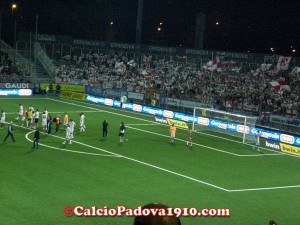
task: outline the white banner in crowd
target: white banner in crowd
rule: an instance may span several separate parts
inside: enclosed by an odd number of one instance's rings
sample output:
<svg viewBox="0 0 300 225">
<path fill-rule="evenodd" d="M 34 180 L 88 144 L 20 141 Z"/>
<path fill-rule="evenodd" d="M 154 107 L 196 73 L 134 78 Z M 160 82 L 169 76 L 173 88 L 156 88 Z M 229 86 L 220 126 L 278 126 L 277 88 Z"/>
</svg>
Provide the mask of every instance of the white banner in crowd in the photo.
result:
<svg viewBox="0 0 300 225">
<path fill-rule="evenodd" d="M 128 92 L 128 98 L 130 99 L 134 99 L 143 100 L 144 98 L 144 94 L 133 92 Z"/>
<path fill-rule="evenodd" d="M 173 98 L 166 98 L 166 100 L 165 104 L 168 105 L 183 107 L 188 108 L 200 107 L 207 108 L 212 108 L 213 106 L 212 104 L 197 102 L 190 101 L 177 99 Z"/>
<path fill-rule="evenodd" d="M 291 57 L 279 56 L 277 65 L 277 69 L 280 70 L 287 70 L 289 66 L 290 60 L 291 62 Z"/>
</svg>

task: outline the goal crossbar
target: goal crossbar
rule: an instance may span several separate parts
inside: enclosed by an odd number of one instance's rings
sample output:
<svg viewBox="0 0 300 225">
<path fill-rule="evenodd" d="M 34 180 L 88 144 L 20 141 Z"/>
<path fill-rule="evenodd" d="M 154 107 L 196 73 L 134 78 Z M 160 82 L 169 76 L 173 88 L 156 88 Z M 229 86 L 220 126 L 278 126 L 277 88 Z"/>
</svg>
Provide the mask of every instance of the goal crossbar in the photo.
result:
<svg viewBox="0 0 300 225">
<path fill-rule="evenodd" d="M 193 123 L 192 128 L 194 132 L 201 131 L 210 131 L 220 133 L 237 137 L 239 137 L 243 143 L 254 143 L 256 138 L 251 134 L 250 129 L 255 128 L 257 117 L 243 115 L 231 113 L 225 111 L 217 110 L 212 108 L 208 108 L 194 107 L 193 118 Z"/>
</svg>

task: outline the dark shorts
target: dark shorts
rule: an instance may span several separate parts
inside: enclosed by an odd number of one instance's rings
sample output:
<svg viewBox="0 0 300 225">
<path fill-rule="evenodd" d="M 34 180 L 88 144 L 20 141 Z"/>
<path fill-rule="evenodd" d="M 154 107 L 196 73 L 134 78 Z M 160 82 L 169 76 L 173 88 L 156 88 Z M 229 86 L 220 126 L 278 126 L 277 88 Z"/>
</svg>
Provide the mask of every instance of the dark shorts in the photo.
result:
<svg viewBox="0 0 300 225">
<path fill-rule="evenodd" d="M 38 123 L 38 119 L 35 119 L 35 123 Z"/>
<path fill-rule="evenodd" d="M 121 133 L 120 131 L 119 136 L 124 137 L 124 133 Z"/>
</svg>

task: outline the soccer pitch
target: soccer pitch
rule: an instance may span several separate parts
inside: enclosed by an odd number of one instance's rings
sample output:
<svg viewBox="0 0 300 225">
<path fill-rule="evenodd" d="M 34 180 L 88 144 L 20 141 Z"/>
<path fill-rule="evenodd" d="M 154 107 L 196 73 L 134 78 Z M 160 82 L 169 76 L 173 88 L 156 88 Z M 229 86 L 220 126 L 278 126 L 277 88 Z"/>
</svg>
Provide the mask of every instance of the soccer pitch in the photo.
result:
<svg viewBox="0 0 300 225">
<path fill-rule="evenodd" d="M 64 206 L 107 207 L 112 208 L 119 206 L 133 208 L 157 201 L 171 207 L 189 208 L 194 207 L 200 210 L 204 208 L 230 208 L 230 217 L 206 217 L 184 216 L 180 217 L 182 225 L 194 225 L 198 224 L 213 225 L 265 225 L 272 219 L 283 225 L 294 225 L 299 223 L 300 158 L 263 148 L 261 152 L 253 151 L 251 146 L 242 144 L 239 139 L 210 132 L 193 134 L 193 148 L 186 147 L 187 130 L 177 128 L 175 144 L 170 144 L 169 127 L 162 124 L 155 123 L 153 117 L 117 109 L 79 101 L 74 101 L 57 98 L 46 98 L 42 96 L 27 98 L 0 97 L 0 108 L 6 112 L 6 122 L 14 121 L 15 143 L 9 138 L 4 145 L 3 141 L 8 128 L 0 129 L 0 167 L 1 173 L 0 186 L 1 212 L 0 225 L 73 225 L 77 224 L 94 225 L 132 225 L 134 218 L 126 216 L 102 217 L 64 216 Z M 39 150 L 32 150 L 33 130 L 21 127 L 21 122 L 14 119 L 18 113 L 19 102 L 27 109 L 30 104 L 41 112 L 46 108 L 53 117 L 67 113 L 76 123 L 73 143 L 64 146 L 65 130 L 55 133 L 55 124 L 52 125 L 52 135 L 46 137 L 41 133 Z M 124 122 L 126 127 L 125 142 L 120 145 L 118 137 L 120 122 Z M 79 112 L 85 113 L 86 132 L 79 133 Z M 109 123 L 107 140 L 102 140 L 102 123 L 105 118 Z"/>
</svg>

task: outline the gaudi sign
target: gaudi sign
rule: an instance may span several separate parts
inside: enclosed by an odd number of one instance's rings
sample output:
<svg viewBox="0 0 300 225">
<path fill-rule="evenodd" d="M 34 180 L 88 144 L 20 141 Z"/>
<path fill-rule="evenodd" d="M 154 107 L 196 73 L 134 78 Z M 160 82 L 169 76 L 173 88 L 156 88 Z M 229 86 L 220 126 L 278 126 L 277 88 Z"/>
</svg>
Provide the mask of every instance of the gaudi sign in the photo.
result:
<svg viewBox="0 0 300 225">
<path fill-rule="evenodd" d="M 0 88 L 15 89 L 15 88 L 24 89 L 33 88 L 33 84 L 31 83 L 0 83 Z"/>
</svg>

